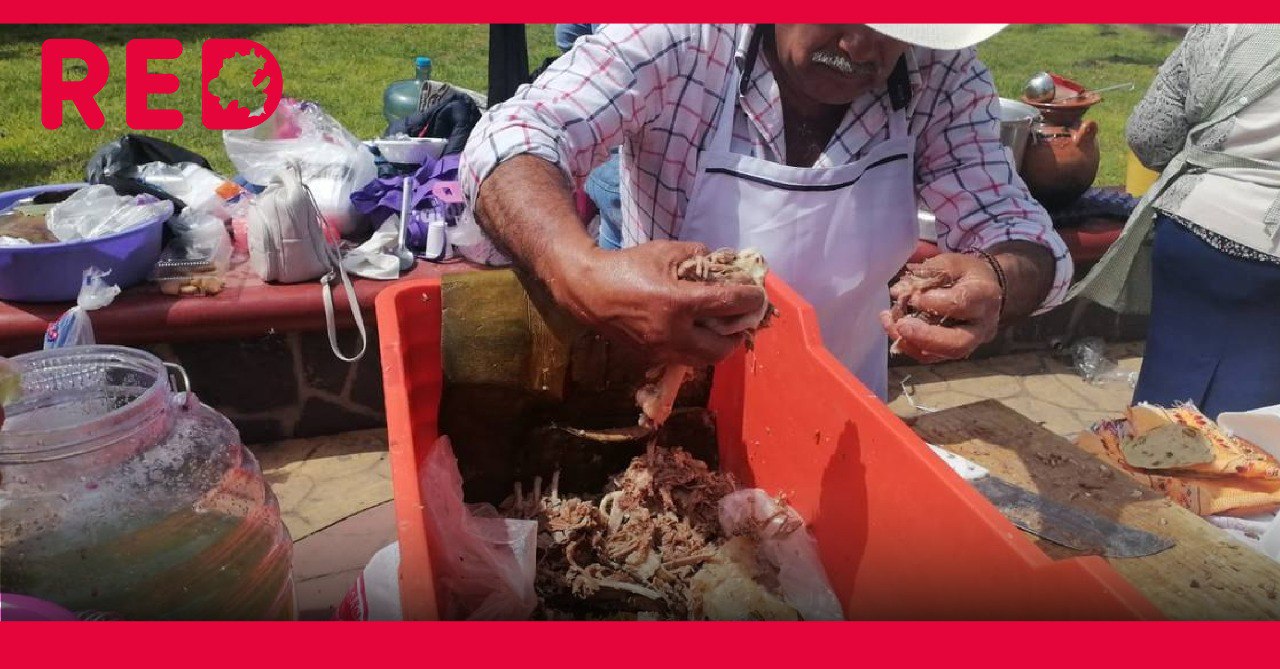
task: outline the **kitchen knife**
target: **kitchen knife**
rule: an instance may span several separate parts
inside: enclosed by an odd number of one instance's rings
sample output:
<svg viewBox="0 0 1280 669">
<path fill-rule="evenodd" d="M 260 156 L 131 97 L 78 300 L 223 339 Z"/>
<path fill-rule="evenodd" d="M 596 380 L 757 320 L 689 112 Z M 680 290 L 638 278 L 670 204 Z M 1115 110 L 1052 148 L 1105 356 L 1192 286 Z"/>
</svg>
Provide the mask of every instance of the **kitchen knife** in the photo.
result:
<svg viewBox="0 0 1280 669">
<path fill-rule="evenodd" d="M 973 486 L 1016 526 L 1030 533 L 1057 544 L 1073 549 L 1111 557 L 1140 557 L 1158 553 L 1173 546 L 1174 542 L 1164 537 L 1123 525 L 1101 516 L 1052 501 L 994 476 L 985 468 L 959 455 L 931 444 L 930 448 L 963 478 Z"/>
</svg>

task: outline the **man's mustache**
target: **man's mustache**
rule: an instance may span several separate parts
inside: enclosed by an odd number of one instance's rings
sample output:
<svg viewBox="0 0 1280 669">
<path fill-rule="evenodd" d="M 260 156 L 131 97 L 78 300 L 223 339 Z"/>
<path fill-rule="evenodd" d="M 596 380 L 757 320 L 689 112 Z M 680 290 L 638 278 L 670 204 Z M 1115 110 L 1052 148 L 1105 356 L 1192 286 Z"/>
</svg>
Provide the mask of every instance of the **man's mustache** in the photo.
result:
<svg viewBox="0 0 1280 669">
<path fill-rule="evenodd" d="M 847 75 L 874 76 L 878 69 L 877 64 L 864 62 L 854 63 L 848 57 L 841 53 L 830 51 L 816 51 L 811 55 L 811 60 L 816 63 L 827 66 Z"/>
</svg>

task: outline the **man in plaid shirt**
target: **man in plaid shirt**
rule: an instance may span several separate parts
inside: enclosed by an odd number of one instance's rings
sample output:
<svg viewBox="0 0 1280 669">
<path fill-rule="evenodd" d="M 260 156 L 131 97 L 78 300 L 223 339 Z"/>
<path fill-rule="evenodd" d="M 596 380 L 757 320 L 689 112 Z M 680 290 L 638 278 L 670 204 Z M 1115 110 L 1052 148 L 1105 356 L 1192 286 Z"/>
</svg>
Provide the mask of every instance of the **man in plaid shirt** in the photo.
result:
<svg viewBox="0 0 1280 669">
<path fill-rule="evenodd" d="M 541 278 L 557 301 L 590 326 L 643 347 L 661 359 L 701 365 L 727 356 L 742 339 L 714 325 L 758 310 L 764 297 L 754 288 L 708 286 L 675 280 L 673 267 L 706 246 L 758 247 L 774 271 L 816 307 L 827 347 L 871 388 L 883 396 L 888 334 L 906 354 L 927 362 L 964 357 L 996 334 L 999 323 L 1041 312 L 1060 302 L 1073 273 L 1069 254 L 1042 207 L 1031 198 L 999 139 L 999 104 L 991 78 L 971 47 L 1002 26 L 920 25 L 607 25 L 581 40 L 532 84 L 487 113 L 473 133 L 463 156 L 461 178 L 474 220 L 462 223 L 484 230 L 462 248 L 469 258 L 492 264 L 515 260 Z M 572 191 L 620 145 L 623 250 L 599 250 L 576 215 Z M 889 312 L 889 283 L 909 257 L 918 233 L 917 202 L 935 214 L 942 254 L 927 262 L 923 273 L 941 276 L 938 286 L 911 297 L 911 309 L 931 313 L 932 319 Z"/>
</svg>

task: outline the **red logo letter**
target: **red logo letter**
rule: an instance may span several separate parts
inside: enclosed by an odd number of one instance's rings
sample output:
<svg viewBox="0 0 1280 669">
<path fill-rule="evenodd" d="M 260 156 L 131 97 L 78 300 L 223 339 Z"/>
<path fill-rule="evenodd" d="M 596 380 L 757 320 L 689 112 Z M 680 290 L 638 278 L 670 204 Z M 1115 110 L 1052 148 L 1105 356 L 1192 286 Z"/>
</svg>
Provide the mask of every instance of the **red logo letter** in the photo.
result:
<svg viewBox="0 0 1280 669">
<path fill-rule="evenodd" d="M 149 109 L 148 102 L 150 95 L 167 95 L 177 92 L 180 82 L 176 75 L 169 73 L 152 73 L 148 71 L 149 60 L 170 60 L 178 58 L 184 49 L 178 39 L 160 39 L 136 39 L 128 41 L 126 48 L 126 123 L 133 130 L 171 130 L 180 128 L 183 121 L 182 112 L 172 109 Z"/>
<path fill-rule="evenodd" d="M 71 100 L 87 126 L 95 130 L 103 126 L 106 118 L 94 98 L 108 80 L 110 68 L 105 54 L 93 43 L 82 39 L 49 39 L 42 43 L 41 78 L 41 122 L 49 130 L 60 128 L 63 121 L 63 101 Z M 78 59 L 84 61 L 87 75 L 81 80 L 63 80 L 63 66 L 66 59 Z"/>
<path fill-rule="evenodd" d="M 202 120 L 206 128 L 216 130 L 243 129 L 256 127 L 272 114 L 279 103 L 283 89 L 283 80 L 278 62 L 267 48 L 251 40 L 243 39 L 211 39 L 204 42 L 202 50 Z"/>
</svg>

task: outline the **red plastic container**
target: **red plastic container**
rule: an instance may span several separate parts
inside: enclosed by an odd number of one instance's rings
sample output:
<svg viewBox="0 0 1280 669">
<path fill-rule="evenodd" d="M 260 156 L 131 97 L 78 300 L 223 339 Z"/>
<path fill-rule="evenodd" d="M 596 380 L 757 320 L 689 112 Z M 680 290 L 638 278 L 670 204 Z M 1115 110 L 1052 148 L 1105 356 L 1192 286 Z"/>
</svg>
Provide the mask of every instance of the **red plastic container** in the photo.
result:
<svg viewBox="0 0 1280 669">
<path fill-rule="evenodd" d="M 715 369 L 710 407 L 716 413 L 721 465 L 745 484 L 788 495 L 788 499 L 810 523 L 831 581 L 849 619 L 1157 619 L 1161 614 L 1100 557 L 1052 561 L 980 495 L 936 457 L 914 433 L 822 347 L 815 313 L 792 289 L 771 276 L 767 286 L 780 317 L 757 337 L 755 352 L 740 351 Z M 391 463 L 401 556 L 402 608 L 407 619 L 435 619 L 437 615 L 418 475 L 420 464 L 437 438 L 437 413 L 442 390 L 440 285 L 437 279 L 404 283 L 384 291 L 377 299 Z"/>
</svg>

